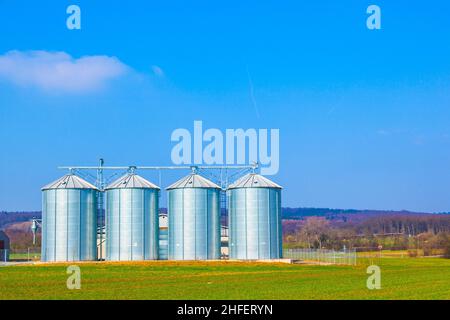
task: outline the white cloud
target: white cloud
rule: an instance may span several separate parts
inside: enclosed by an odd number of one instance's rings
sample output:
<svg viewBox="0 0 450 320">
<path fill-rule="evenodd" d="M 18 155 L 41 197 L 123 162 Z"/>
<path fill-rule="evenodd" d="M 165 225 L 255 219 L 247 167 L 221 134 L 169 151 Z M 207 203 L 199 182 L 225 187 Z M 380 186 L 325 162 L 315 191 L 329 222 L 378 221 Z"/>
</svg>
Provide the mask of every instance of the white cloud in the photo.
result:
<svg viewBox="0 0 450 320">
<path fill-rule="evenodd" d="M 152 68 L 153 73 L 157 76 L 160 77 L 164 77 L 165 75 L 164 71 L 159 66 L 155 65 L 153 65 Z"/>
<path fill-rule="evenodd" d="M 20 86 L 29 87 L 35 87 L 50 92 L 61 92 L 80 93 L 91 92 L 103 88 L 108 81 L 121 76 L 128 72 L 131 69 L 115 57 L 103 56 L 86 56 L 76 59 L 64 52 L 34 51 L 10 51 L 0 56 L 0 78 Z"/>
<path fill-rule="evenodd" d="M 389 131 L 385 129 L 379 129 L 378 131 L 377 129 L 377 134 L 384 136 L 390 135 L 390 131 Z"/>
</svg>

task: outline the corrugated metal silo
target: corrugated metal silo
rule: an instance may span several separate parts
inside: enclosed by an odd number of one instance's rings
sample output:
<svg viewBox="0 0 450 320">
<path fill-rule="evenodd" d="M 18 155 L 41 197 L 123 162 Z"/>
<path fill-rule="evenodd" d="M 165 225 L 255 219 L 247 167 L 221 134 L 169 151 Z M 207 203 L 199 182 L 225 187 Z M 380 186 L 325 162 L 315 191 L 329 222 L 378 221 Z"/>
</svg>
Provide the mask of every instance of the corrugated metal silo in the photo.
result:
<svg viewBox="0 0 450 320">
<path fill-rule="evenodd" d="M 276 259 L 282 257 L 282 239 L 281 216 L 281 187 L 273 182 L 262 176 L 257 174 L 251 173 L 239 179 L 228 188 L 229 242 L 229 255 L 230 259 Z"/>
<path fill-rule="evenodd" d="M 195 260 L 220 259 L 220 187 L 212 182 L 193 172 L 167 188 L 168 192 L 169 247 L 169 260 Z"/>
<path fill-rule="evenodd" d="M 139 176 L 133 173 L 128 173 L 111 184 L 106 188 L 106 260 L 113 261 L 150 260 L 158 259 L 159 225 L 158 219 L 159 187 Z"/>
<path fill-rule="evenodd" d="M 99 190 L 93 185 L 73 174 L 69 174 L 42 188 L 43 196 L 42 207 L 42 236 L 41 261 L 72 261 L 97 260 L 96 240 L 97 230 L 97 198 Z"/>
</svg>

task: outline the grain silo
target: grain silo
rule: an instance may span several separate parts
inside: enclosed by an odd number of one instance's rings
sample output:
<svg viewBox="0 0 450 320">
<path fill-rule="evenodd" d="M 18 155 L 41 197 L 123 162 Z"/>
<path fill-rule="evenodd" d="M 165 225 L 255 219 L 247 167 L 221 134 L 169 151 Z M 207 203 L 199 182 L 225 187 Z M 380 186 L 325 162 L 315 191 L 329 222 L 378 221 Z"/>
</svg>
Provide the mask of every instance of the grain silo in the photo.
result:
<svg viewBox="0 0 450 320">
<path fill-rule="evenodd" d="M 97 260 L 96 242 L 97 228 L 97 198 L 99 190 L 95 186 L 73 174 L 69 174 L 42 188 L 43 195 L 42 204 L 42 236 L 41 261 L 74 261 Z"/>
<path fill-rule="evenodd" d="M 229 241 L 229 255 L 230 259 L 274 259 L 281 258 L 282 254 L 281 204 L 281 187 L 273 182 L 262 176 L 257 174 L 251 173 L 239 179 L 228 188 Z"/>
<path fill-rule="evenodd" d="M 150 260 L 158 259 L 159 226 L 158 219 L 159 187 L 132 172 L 123 176 L 105 188 L 106 192 L 106 260 L 113 261 Z"/>
<path fill-rule="evenodd" d="M 168 187 L 168 209 L 169 231 L 169 260 L 195 260 L 220 259 L 220 187 L 212 182 L 195 173 L 192 173 Z"/>
</svg>

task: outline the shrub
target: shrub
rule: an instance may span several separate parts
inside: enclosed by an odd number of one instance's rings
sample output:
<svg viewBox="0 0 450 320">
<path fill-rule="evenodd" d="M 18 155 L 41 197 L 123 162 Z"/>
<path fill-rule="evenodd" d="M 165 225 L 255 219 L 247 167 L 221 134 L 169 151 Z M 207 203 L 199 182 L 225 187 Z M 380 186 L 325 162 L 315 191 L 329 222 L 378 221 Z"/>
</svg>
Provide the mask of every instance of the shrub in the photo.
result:
<svg viewBox="0 0 450 320">
<path fill-rule="evenodd" d="M 417 249 L 409 249 L 407 252 L 409 257 L 416 257 L 418 256 L 418 252 Z"/>
<path fill-rule="evenodd" d="M 449 237 L 445 245 L 444 246 L 444 250 L 443 254 L 444 258 L 450 259 L 450 239 Z"/>
</svg>

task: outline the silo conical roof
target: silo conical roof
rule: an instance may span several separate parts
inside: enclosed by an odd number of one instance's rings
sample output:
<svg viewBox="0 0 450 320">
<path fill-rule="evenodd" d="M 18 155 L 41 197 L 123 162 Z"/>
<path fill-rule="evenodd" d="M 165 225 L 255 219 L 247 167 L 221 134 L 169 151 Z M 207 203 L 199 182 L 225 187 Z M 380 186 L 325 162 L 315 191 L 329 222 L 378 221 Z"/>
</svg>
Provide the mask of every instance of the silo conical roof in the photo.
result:
<svg viewBox="0 0 450 320">
<path fill-rule="evenodd" d="M 176 189 L 189 188 L 208 188 L 221 189 L 218 185 L 207 179 L 195 173 L 193 173 L 189 175 L 185 177 L 184 177 L 166 188 L 166 190 Z"/>
<path fill-rule="evenodd" d="M 74 174 L 68 174 L 51 183 L 43 187 L 41 190 L 60 189 L 93 189 L 98 190 L 98 188 L 92 184 Z"/>
<path fill-rule="evenodd" d="M 160 189 L 158 186 L 138 175 L 133 173 L 128 173 L 110 184 L 105 188 L 105 190 L 112 189 L 127 189 L 131 188 L 150 189 Z"/>
<path fill-rule="evenodd" d="M 279 189 L 283 188 L 281 186 L 266 178 L 258 174 L 252 173 L 251 173 L 242 177 L 229 186 L 228 189 L 245 188 L 275 188 Z"/>
</svg>

